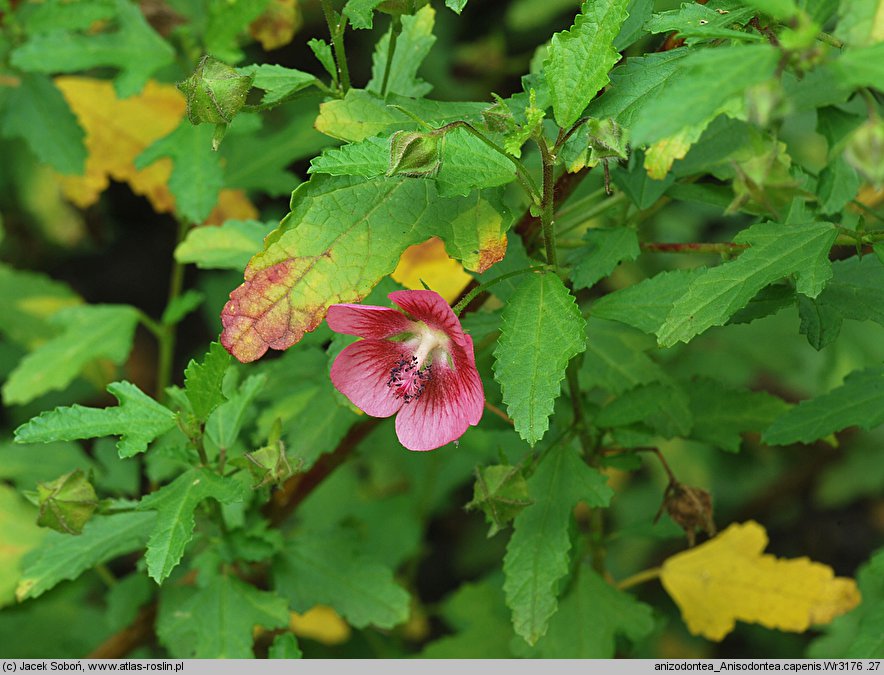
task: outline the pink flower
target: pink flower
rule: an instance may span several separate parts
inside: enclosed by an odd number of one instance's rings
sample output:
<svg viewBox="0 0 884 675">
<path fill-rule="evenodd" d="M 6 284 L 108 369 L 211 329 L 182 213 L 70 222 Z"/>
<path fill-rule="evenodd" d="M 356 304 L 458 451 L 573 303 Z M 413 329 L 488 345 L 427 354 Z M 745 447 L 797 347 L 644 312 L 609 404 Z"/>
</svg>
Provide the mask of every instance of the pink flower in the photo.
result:
<svg viewBox="0 0 884 675">
<path fill-rule="evenodd" d="M 363 339 L 345 348 L 337 357 L 331 369 L 331 379 L 335 387 L 360 409 L 373 417 L 388 417 L 396 413 L 396 433 L 402 445 L 413 451 L 432 450 L 460 438 L 469 426 L 478 424 L 483 414 L 484 396 L 482 382 L 476 369 L 472 339 L 464 333 L 457 317 L 444 299 L 432 290 L 410 290 L 390 293 L 388 297 L 406 313 L 385 307 L 342 304 L 330 306 L 327 317 L 328 325 L 336 332 L 359 336 Z"/>
</svg>

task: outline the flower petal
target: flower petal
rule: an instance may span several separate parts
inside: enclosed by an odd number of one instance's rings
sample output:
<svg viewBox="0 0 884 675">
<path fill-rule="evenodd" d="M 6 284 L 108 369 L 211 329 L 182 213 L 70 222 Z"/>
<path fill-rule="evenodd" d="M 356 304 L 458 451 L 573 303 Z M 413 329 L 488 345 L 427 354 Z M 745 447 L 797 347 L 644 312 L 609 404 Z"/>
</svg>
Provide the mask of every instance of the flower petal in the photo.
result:
<svg viewBox="0 0 884 675">
<path fill-rule="evenodd" d="M 402 407 L 404 400 L 395 396 L 387 385 L 391 370 L 399 360 L 404 358 L 411 359 L 411 352 L 403 343 L 368 339 L 359 341 L 345 348 L 337 357 L 332 366 L 330 375 L 333 385 L 355 405 L 369 415 L 376 417 L 389 417 Z"/>
<path fill-rule="evenodd" d="M 389 308 L 374 306 L 351 304 L 337 304 L 330 306 L 326 317 L 329 327 L 335 332 L 359 336 L 364 338 L 381 339 L 387 338 L 413 329 L 413 323 L 399 311 Z"/>
<path fill-rule="evenodd" d="M 460 438 L 469 426 L 478 424 L 482 416 L 484 407 L 484 393 L 481 379 L 476 369 L 471 338 L 464 335 L 468 348 L 459 353 L 452 353 L 455 369 L 435 361 L 431 367 L 431 378 L 420 397 L 408 404 L 402 406 L 396 420 L 397 435 L 402 445 L 410 450 L 423 451 L 434 449 Z"/>
<path fill-rule="evenodd" d="M 406 311 L 416 320 L 423 322 L 432 328 L 444 332 L 448 337 L 461 346 L 466 346 L 465 337 L 458 318 L 445 300 L 437 292 L 426 290 L 394 291 L 388 295 L 389 299 Z"/>
</svg>

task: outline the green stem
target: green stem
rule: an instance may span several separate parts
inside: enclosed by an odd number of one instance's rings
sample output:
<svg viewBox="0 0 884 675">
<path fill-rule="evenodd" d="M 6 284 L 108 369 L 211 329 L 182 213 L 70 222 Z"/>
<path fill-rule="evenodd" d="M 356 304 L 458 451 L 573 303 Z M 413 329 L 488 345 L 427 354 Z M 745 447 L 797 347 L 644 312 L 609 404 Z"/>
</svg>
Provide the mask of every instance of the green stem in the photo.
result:
<svg viewBox="0 0 884 675">
<path fill-rule="evenodd" d="M 845 47 L 844 43 L 840 40 L 829 34 L 824 32 L 819 32 L 816 37 L 817 40 L 830 45 L 836 48 L 841 49 Z"/>
<path fill-rule="evenodd" d="M 622 581 L 617 584 L 617 588 L 620 590 L 625 590 L 640 584 L 659 578 L 663 569 L 659 567 L 654 567 L 635 574 Z"/>
<path fill-rule="evenodd" d="M 552 154 L 557 154 L 561 148 L 567 141 L 590 117 L 582 117 L 575 122 L 568 130 L 560 133 L 556 141 L 552 150 Z"/>
<path fill-rule="evenodd" d="M 588 221 L 621 204 L 626 201 L 626 197 L 625 193 L 617 193 L 611 197 L 597 204 L 593 207 L 582 213 L 578 214 L 580 217 L 577 223 L 563 228 L 559 231 L 560 235 L 569 233 Z M 601 194 L 605 194 L 604 186 L 597 191 L 581 199 L 557 214 L 561 221 L 566 214 L 572 213 L 590 203 L 594 202 L 596 197 Z"/>
<path fill-rule="evenodd" d="M 339 20 L 335 21 L 335 13 L 330 0 L 321 0 L 321 4 L 329 30 L 335 57 L 342 93 L 346 94 L 350 87 L 350 81 L 349 72 L 343 38 L 347 20 L 346 16 L 340 15 Z"/>
<path fill-rule="evenodd" d="M 858 90 L 858 92 L 863 98 L 867 106 L 868 116 L 870 120 L 876 120 L 878 117 L 878 107 L 877 100 L 872 92 L 868 88 L 864 87 Z"/>
<path fill-rule="evenodd" d="M 549 267 L 542 265 L 525 268 L 504 274 L 480 285 L 473 289 L 456 304 L 453 308 L 454 314 L 458 317 L 461 313 L 470 302 L 481 293 L 500 282 L 513 277 L 531 272 L 544 271 Z"/>
<path fill-rule="evenodd" d="M 166 397 L 165 391 L 171 381 L 174 355 L 177 333 L 175 325 L 163 325 L 159 334 L 159 350 L 157 372 L 157 385 L 156 396 L 158 400 L 163 401 Z M 170 306 L 180 295 L 183 287 L 184 273 L 184 265 L 174 260 L 170 277 L 168 297 L 166 307 Z M 178 231 L 176 245 L 183 240 L 189 228 L 189 224 L 182 220 L 178 224 Z"/>
<path fill-rule="evenodd" d="M 683 243 L 643 242 L 639 244 L 642 251 L 673 253 L 705 253 L 728 254 L 742 251 L 750 247 L 748 245 L 728 242 L 718 243 L 693 242 Z"/>
<path fill-rule="evenodd" d="M 116 578 L 105 564 L 99 564 L 94 567 L 95 571 L 108 588 L 113 588 L 118 583 Z"/>
<path fill-rule="evenodd" d="M 400 15 L 395 15 L 391 21 L 391 32 L 388 44 L 387 56 L 382 83 L 381 92 L 382 97 L 386 96 L 396 45 L 402 28 Z"/>
<path fill-rule="evenodd" d="M 548 263 L 557 269 L 558 261 L 555 237 L 554 218 L 554 165 L 555 159 L 550 150 L 544 137 L 538 134 L 534 139 L 541 153 L 543 170 L 543 176 L 541 202 L 541 224 Z"/>
</svg>

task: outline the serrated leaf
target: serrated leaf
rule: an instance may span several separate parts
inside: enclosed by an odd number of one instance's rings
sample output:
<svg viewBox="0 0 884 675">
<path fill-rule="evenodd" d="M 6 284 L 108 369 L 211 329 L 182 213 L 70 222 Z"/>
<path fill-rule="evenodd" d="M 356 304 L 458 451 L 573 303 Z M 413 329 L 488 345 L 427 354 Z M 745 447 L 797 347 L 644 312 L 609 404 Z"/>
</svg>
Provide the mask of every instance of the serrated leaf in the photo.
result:
<svg viewBox="0 0 884 675">
<path fill-rule="evenodd" d="M 87 523 L 81 535 L 75 536 L 51 532 L 45 538 L 42 545 L 29 554 L 24 562 L 22 575 L 15 594 L 19 601 L 38 597 L 64 580 L 75 579 L 86 570 L 119 556 L 143 548 L 155 521 L 154 514 L 132 512 L 106 516 L 97 516 Z"/>
<path fill-rule="evenodd" d="M 348 17 L 352 26 L 357 29 L 371 29 L 373 26 L 373 17 L 374 11 L 384 0 L 347 0 L 342 11 L 342 13 Z"/>
<path fill-rule="evenodd" d="M 124 99 L 118 98 L 110 82 L 88 78 L 67 76 L 54 80 L 86 132 L 86 146 L 88 150 L 85 176 L 63 176 L 61 183 L 65 196 L 81 208 L 94 204 L 112 179 L 128 183 L 133 192 L 146 197 L 157 212 L 172 211 L 174 201 L 166 186 L 172 164 L 166 159 L 138 172 L 133 161 L 145 147 L 175 129 L 185 113 L 185 100 L 174 86 L 149 82 L 140 94 Z"/>
<path fill-rule="evenodd" d="M 719 382 L 708 379 L 698 379 L 690 382 L 685 388 L 689 398 L 694 421 L 691 437 L 714 445 L 729 452 L 738 452 L 742 441 L 741 435 L 745 432 L 759 432 L 768 427 L 773 420 L 788 410 L 789 405 L 780 399 L 765 392 L 759 392 L 730 388 Z"/>
<path fill-rule="evenodd" d="M 738 310 L 745 306 L 760 290 L 787 275 L 795 275 L 797 279 L 797 291 L 811 297 L 818 295 L 832 274 L 828 254 L 838 231 L 829 223 L 810 223 L 799 225 L 785 225 L 762 223 L 743 231 L 737 238 L 741 243 L 751 243 L 751 247 L 735 260 L 699 273 L 673 305 L 664 322 L 656 331 L 661 346 L 671 346 L 680 341 L 687 342 L 710 327 L 722 325 Z"/>
<path fill-rule="evenodd" d="M 763 435 L 762 439 L 766 444 L 783 445 L 798 442 L 809 443 L 850 426 L 859 426 L 865 429 L 871 429 L 884 422 L 884 368 L 876 367 L 853 372 L 846 377 L 842 385 L 827 393 L 802 402 L 775 420 Z"/>
<path fill-rule="evenodd" d="M 331 47 L 328 43 L 321 39 L 312 38 L 307 43 L 314 55 L 326 71 L 331 77 L 334 82 L 337 82 L 337 74 L 336 65 Z"/>
<path fill-rule="evenodd" d="M 647 636 L 654 628 L 653 608 L 636 600 L 630 595 L 617 589 L 603 579 L 592 569 L 583 564 L 578 572 L 578 579 L 567 596 L 560 603 L 559 610 L 551 619 L 548 633 L 538 641 L 536 647 L 538 657 L 546 659 L 562 658 L 575 659 L 587 659 L 596 658 L 611 659 L 615 657 L 615 637 L 622 635 L 635 642 Z"/>
<path fill-rule="evenodd" d="M 251 86 L 264 90 L 264 94 L 261 100 L 262 104 L 267 105 L 280 102 L 287 97 L 317 82 L 316 77 L 309 73 L 277 65 L 265 64 L 256 64 L 238 68 L 237 72 L 255 77 Z"/>
<path fill-rule="evenodd" d="M 768 542 L 764 528 L 752 520 L 742 524 L 734 524 L 712 540 L 667 559 L 662 566 L 661 580 L 666 591 L 678 605 L 690 632 L 718 642 L 734 629 L 736 620 L 760 624 L 767 627 L 792 632 L 805 632 L 811 625 L 827 623 L 856 606 L 861 600 L 853 579 L 835 577 L 831 567 L 802 558 L 786 560 L 762 553 Z"/>
<path fill-rule="evenodd" d="M 0 134 L 6 137 L 19 137 L 25 140 L 41 162 L 48 164 L 62 174 L 82 174 L 86 165 L 87 152 L 84 143 L 84 132 L 59 90 L 48 76 L 36 74 L 24 74 L 19 77 L 19 85 L 11 88 L 3 99 L 4 112 L 0 117 Z"/>
<path fill-rule="evenodd" d="M 82 71 L 97 67 L 114 67 L 120 71 L 115 80 L 115 87 L 120 97 L 128 97 L 139 92 L 153 73 L 173 61 L 174 49 L 156 33 L 146 21 L 139 6 L 126 0 L 116 0 L 116 21 L 107 25 L 115 30 L 96 33 L 56 29 L 30 36 L 26 42 L 11 53 L 11 64 L 28 72 L 54 73 L 61 72 L 67 73 Z"/>
<path fill-rule="evenodd" d="M 580 375 L 581 385 L 586 388 L 599 387 L 617 395 L 641 384 L 664 380 L 666 376 L 662 368 L 645 353 L 654 346 L 653 341 L 616 323 L 599 319 L 594 316 L 588 320 L 586 349 L 581 366 Z"/>
<path fill-rule="evenodd" d="M 208 417 L 205 428 L 207 437 L 220 448 L 230 448 L 237 439 L 248 407 L 259 393 L 266 383 L 267 379 L 266 375 L 252 375 L 245 380 L 236 393 L 231 396 L 228 400 L 217 407 Z"/>
<path fill-rule="evenodd" d="M 21 443 L 43 443 L 62 440 L 72 440 L 117 435 L 122 436 L 117 446 L 121 459 L 146 451 L 148 443 L 175 426 L 175 414 L 142 392 L 137 386 L 125 381 L 110 383 L 106 389 L 121 403 L 118 407 L 106 408 L 89 408 L 78 405 L 57 408 L 46 412 L 15 429 L 15 441 Z"/>
<path fill-rule="evenodd" d="M 212 150 L 212 137 L 215 129 L 210 125 L 193 126 L 186 118 L 177 128 L 145 149 L 135 160 L 135 169 L 144 169 L 154 162 L 164 157 L 172 158 L 173 168 L 167 185 L 175 198 L 177 213 L 191 223 L 200 223 L 207 217 L 218 200 L 219 194 L 224 184 L 224 176 L 218 154 Z"/>
<path fill-rule="evenodd" d="M 627 58 L 625 64 L 614 69 L 610 72 L 611 85 L 605 92 L 591 103 L 587 111 L 589 115 L 600 119 L 613 118 L 622 126 L 630 129 L 635 118 L 645 106 L 651 105 L 653 101 L 665 88 L 670 80 L 679 69 L 682 61 L 691 51 L 687 49 L 676 49 L 668 51 L 636 57 Z"/>
<path fill-rule="evenodd" d="M 584 350 L 586 342 L 585 322 L 573 298 L 558 276 L 551 274 L 531 274 L 520 283 L 517 291 L 506 305 L 501 317 L 501 335 L 494 353 L 495 359 L 494 368 L 495 378 L 501 385 L 503 400 L 520 436 L 532 446 L 544 436 L 569 360 Z"/>
<path fill-rule="evenodd" d="M 396 44 L 388 79 L 386 90 L 382 89 L 387 64 L 390 38 L 389 30 L 378 42 L 374 51 L 372 63 L 372 77 L 365 89 L 381 95 L 390 94 L 419 98 L 423 97 L 432 90 L 432 86 L 417 76 L 417 72 L 436 40 L 432 32 L 435 19 L 435 10 L 428 4 L 416 12 L 413 16 L 403 15 L 401 19 L 402 28 Z"/>
<path fill-rule="evenodd" d="M 507 604 L 513 612 L 513 625 L 517 634 L 533 645 L 546 633 L 550 618 L 557 612 L 557 584 L 568 572 L 570 546 L 569 529 L 572 510 L 576 503 L 582 501 L 593 507 L 607 507 L 613 493 L 606 483 L 605 477 L 582 460 L 572 446 L 566 444 L 550 448 L 535 472 L 529 480 L 529 491 L 534 503 L 519 514 L 513 524 L 513 533 L 508 544 L 503 566 L 505 577 L 504 589 Z"/>
<path fill-rule="evenodd" d="M 242 484 L 234 478 L 225 478 L 205 468 L 188 470 L 171 483 L 144 497 L 138 505 L 138 511 L 157 511 L 156 522 L 148 541 L 145 559 L 149 576 L 161 585 L 180 562 L 186 547 L 193 537 L 195 522 L 195 510 L 205 499 L 212 498 L 223 504 L 228 504 L 240 501 L 245 497 Z"/>
<path fill-rule="evenodd" d="M 63 309 L 52 315 L 50 322 L 60 330 L 60 334 L 48 340 L 22 359 L 3 386 L 3 396 L 7 405 L 26 403 L 50 391 L 66 388 L 88 364 L 98 359 L 108 359 L 119 365 L 128 357 L 131 348 L 134 331 L 138 321 L 138 313 L 134 308 L 123 305 L 83 305 Z"/>
<path fill-rule="evenodd" d="M 292 537 L 274 565 L 274 576 L 277 590 L 288 598 L 293 609 L 302 613 L 317 604 L 330 605 L 354 627 L 361 628 L 372 625 L 382 628 L 390 628 L 406 620 L 409 612 L 409 594 L 394 582 L 391 569 L 358 553 L 353 537 L 342 529 L 326 532 L 302 532 Z"/>
<path fill-rule="evenodd" d="M 6 485 L 0 485 L 0 608 L 10 604 L 15 600 L 15 590 L 21 575 L 21 559 L 30 551 L 39 546 L 48 531 L 35 525 L 37 511 L 19 496 L 14 489 Z"/>
<path fill-rule="evenodd" d="M 184 371 L 185 383 L 185 393 L 191 405 L 194 414 L 200 422 L 204 422 L 212 411 L 226 400 L 222 390 L 222 383 L 231 361 L 230 356 L 220 343 L 213 342 L 202 361 L 191 360 Z"/>
<path fill-rule="evenodd" d="M 420 179 L 400 178 L 377 179 L 367 182 L 351 177 L 316 176 L 293 193 L 292 211 L 277 230 L 266 237 L 264 250 L 253 258 L 245 272 L 246 282 L 231 293 L 231 299 L 222 312 L 222 343 L 239 361 L 257 360 L 268 348 L 286 349 L 318 326 L 331 303 L 355 302 L 364 297 L 381 278 L 393 271 L 404 249 L 437 234 L 445 241 L 449 253 L 470 269 L 484 269 L 500 259 L 505 251 L 505 232 L 509 224 L 509 215 L 498 202 L 479 192 L 463 198 L 440 198 L 431 183 Z"/>
<path fill-rule="evenodd" d="M 572 275 L 574 289 L 587 288 L 608 275 L 624 260 L 634 260 L 640 253 L 638 238 L 635 231 L 626 227 L 611 229 L 594 228 L 587 230 L 583 238 L 587 245 L 576 250 L 573 255 L 574 265 Z"/>
<path fill-rule="evenodd" d="M 287 627 L 289 616 L 286 601 L 274 593 L 260 590 L 233 576 L 219 575 L 175 603 L 174 608 L 163 607 L 157 620 L 157 633 L 162 641 L 188 645 L 186 651 L 176 650 L 175 657 L 180 658 L 217 659 L 254 659 L 253 643 L 257 625 L 269 630 Z"/>
<path fill-rule="evenodd" d="M 879 292 L 884 282 L 884 264 L 874 256 L 856 256 L 832 264 L 833 277 L 821 294 L 815 299 L 799 296 L 798 304 L 801 320 L 800 331 L 807 336 L 809 343 L 818 350 L 835 340 L 839 336 L 843 319 L 870 320 L 884 326 L 884 300 Z"/>
<path fill-rule="evenodd" d="M 33 271 L 19 270 L 0 262 L 0 316 L 4 316 L 4 321 L 0 322 L 0 332 L 9 339 L 28 348 L 32 348 L 57 334 L 57 328 L 53 326 L 50 319 L 57 312 L 65 308 L 81 304 L 81 298 L 65 284 Z"/>
<path fill-rule="evenodd" d="M 464 129 L 455 129 L 445 134 L 440 146 L 441 163 L 437 171 L 426 178 L 435 181 L 441 196 L 465 196 L 474 190 L 499 186 L 514 181 L 515 172 L 513 163 Z M 327 150 L 320 156 L 312 160 L 309 173 L 320 173 L 334 175 L 355 175 L 370 178 L 388 175 L 391 167 L 390 139 L 373 137 L 361 142 Z"/>
<path fill-rule="evenodd" d="M 623 393 L 600 410 L 594 421 L 596 425 L 603 428 L 612 427 L 622 427 L 638 423 L 642 423 L 663 437 L 686 436 L 692 428 L 693 420 L 688 397 L 684 389 L 672 382 L 653 382 L 639 385 Z"/>
<path fill-rule="evenodd" d="M 635 285 L 614 292 L 603 297 L 592 306 L 592 313 L 595 317 L 617 321 L 630 325 L 646 333 L 652 334 L 657 332 L 665 320 L 674 303 L 683 296 L 687 289 L 704 272 L 702 268 L 688 270 L 676 270 L 660 273 Z"/>
<path fill-rule="evenodd" d="M 772 46 L 764 44 L 706 49 L 690 54 L 678 62 L 677 71 L 671 74 L 664 87 L 652 98 L 646 100 L 635 117 L 630 137 L 633 144 L 649 144 L 661 139 L 674 136 L 686 128 L 698 125 L 708 120 L 734 99 L 741 97 L 750 86 L 764 82 L 773 76 L 780 53 Z"/>
<path fill-rule="evenodd" d="M 544 67 L 544 71 L 550 90 L 555 118 L 560 127 L 567 128 L 576 121 L 598 91 L 608 83 L 608 72 L 621 57 L 612 45 L 627 15 L 627 0 L 586 0 L 571 29 L 556 34 L 552 37 Z"/>
<path fill-rule="evenodd" d="M 741 7 L 733 7 L 720 13 L 710 6 L 684 2 L 679 9 L 654 14 L 651 20 L 646 23 L 645 28 L 649 33 L 674 32 L 681 38 L 687 38 L 686 44 L 696 43 L 698 39 L 736 39 L 759 42 L 765 40 L 760 34 L 740 31 L 732 28 L 735 24 L 743 25 L 755 15 L 751 8 Z"/>
<path fill-rule="evenodd" d="M 487 103 L 434 101 L 390 95 L 383 99 L 372 92 L 351 88 L 343 99 L 328 101 L 321 104 L 315 126 L 318 131 L 342 141 L 355 142 L 379 135 L 389 135 L 398 130 L 419 128 L 416 121 L 396 108 L 402 107 L 425 122 L 436 127 L 459 120 L 479 122 Z"/>
</svg>

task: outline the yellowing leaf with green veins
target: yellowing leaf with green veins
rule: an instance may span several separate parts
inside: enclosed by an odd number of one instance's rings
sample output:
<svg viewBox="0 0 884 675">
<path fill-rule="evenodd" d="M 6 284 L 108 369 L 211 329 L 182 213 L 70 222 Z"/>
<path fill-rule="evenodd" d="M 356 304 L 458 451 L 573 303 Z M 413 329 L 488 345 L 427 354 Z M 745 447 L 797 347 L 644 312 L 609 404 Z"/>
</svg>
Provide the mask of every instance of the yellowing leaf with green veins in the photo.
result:
<svg viewBox="0 0 884 675">
<path fill-rule="evenodd" d="M 14 601 L 14 591 L 21 574 L 20 567 L 21 560 L 26 553 L 39 545 L 47 531 L 35 525 L 36 510 L 19 496 L 14 489 L 5 485 L 0 485 L 0 608 Z"/>
<path fill-rule="evenodd" d="M 509 214 L 494 198 L 479 192 L 460 198 L 440 198 L 432 184 L 419 178 L 380 178 L 369 181 L 352 177 L 315 176 L 292 194 L 292 211 L 277 230 L 266 237 L 264 250 L 253 257 L 245 271 L 245 283 L 233 291 L 222 313 L 222 343 L 240 362 L 254 361 L 269 349 L 287 349 L 320 324 L 330 304 L 356 302 L 366 296 L 381 278 L 393 272 L 403 250 L 436 234 L 444 240 L 449 254 L 470 269 L 482 271 L 501 259 L 506 249 L 505 232 L 509 225 Z"/>
<path fill-rule="evenodd" d="M 861 601 L 854 579 L 835 577 L 832 568 L 805 558 L 781 559 L 763 552 L 768 542 L 764 528 L 753 520 L 742 524 L 734 524 L 713 539 L 697 547 L 671 557 L 663 564 L 660 577 L 664 587 L 679 607 L 690 632 L 718 642 L 734 629 L 737 620 L 791 632 L 804 632 L 813 625 L 826 624 L 836 617 L 849 611 Z"/>
</svg>

